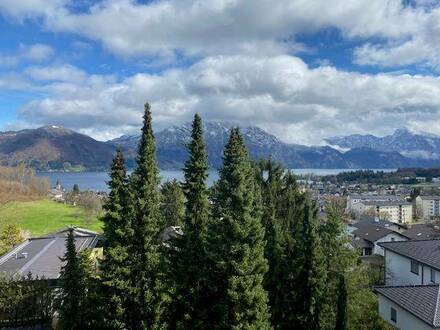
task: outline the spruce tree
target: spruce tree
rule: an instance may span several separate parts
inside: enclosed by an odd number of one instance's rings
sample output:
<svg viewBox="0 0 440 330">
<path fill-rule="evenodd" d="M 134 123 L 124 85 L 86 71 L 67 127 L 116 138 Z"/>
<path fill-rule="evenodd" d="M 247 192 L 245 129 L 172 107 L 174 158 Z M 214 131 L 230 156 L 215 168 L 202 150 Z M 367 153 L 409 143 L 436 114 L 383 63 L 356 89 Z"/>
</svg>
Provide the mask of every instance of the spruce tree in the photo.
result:
<svg viewBox="0 0 440 330">
<path fill-rule="evenodd" d="M 170 226 L 183 226 L 185 213 L 185 197 L 183 191 L 179 182 L 175 179 L 165 182 L 161 187 L 161 192 L 160 213 L 162 218 L 161 223 L 161 230 Z"/>
<path fill-rule="evenodd" d="M 131 226 L 133 231 L 133 235 L 129 243 L 130 263 L 130 275 L 131 285 L 130 294 L 134 299 L 130 301 L 129 312 L 130 322 L 127 326 L 132 329 L 155 329 L 161 327 L 161 316 L 163 308 L 162 269 L 162 263 L 160 251 L 160 243 L 158 238 L 160 230 L 159 195 L 159 172 L 156 160 L 156 149 L 152 126 L 151 110 L 148 102 L 145 106 L 144 120 L 138 155 L 136 161 L 137 165 L 135 170 L 130 178 L 131 200 L 133 211 Z"/>
<path fill-rule="evenodd" d="M 260 161 L 259 166 L 260 172 L 258 177 L 262 191 L 263 211 L 262 223 L 265 229 L 265 237 L 266 243 L 265 252 L 265 256 L 268 261 L 269 268 L 265 276 L 264 287 L 268 291 L 269 299 L 269 305 L 273 306 L 275 297 L 274 296 L 276 289 L 279 285 L 279 280 L 277 272 L 281 255 L 281 222 L 278 217 L 279 213 L 278 209 L 281 195 L 283 171 L 284 169 L 270 159 L 266 161 Z"/>
<path fill-rule="evenodd" d="M 338 296 L 337 305 L 337 310 L 335 330 L 346 330 L 347 328 L 347 289 L 344 276 L 343 273 L 340 277 L 338 285 L 338 293 L 337 298 Z"/>
<path fill-rule="evenodd" d="M 185 180 L 183 184 L 183 191 L 186 199 L 183 235 L 175 239 L 173 243 L 175 249 L 171 250 L 170 267 L 175 288 L 171 312 L 171 327 L 187 329 L 205 329 L 209 323 L 208 316 L 209 305 L 207 298 L 209 289 L 206 278 L 208 273 L 206 255 L 206 231 L 209 215 L 208 189 L 206 183 L 208 171 L 207 155 L 203 135 L 202 122 L 200 116 L 195 114 L 192 126 L 191 140 L 188 145 L 189 158 L 185 163 L 184 172 Z"/>
<path fill-rule="evenodd" d="M 330 200 L 326 206 L 326 217 L 320 222 L 319 229 L 319 234 L 323 250 L 326 251 L 324 258 L 325 269 L 327 273 L 326 282 L 326 293 L 322 301 L 321 326 L 324 328 L 333 328 L 338 313 L 337 308 L 339 292 L 339 288 L 341 276 L 356 267 L 357 260 L 357 256 L 355 252 L 347 247 L 349 241 L 345 231 L 345 226 L 343 221 L 344 213 L 344 207 L 336 200 Z"/>
<path fill-rule="evenodd" d="M 132 233 L 126 212 L 127 210 L 127 182 L 126 171 L 122 152 L 118 149 L 112 164 L 110 172 L 110 180 L 108 184 L 110 191 L 108 198 L 104 206 L 105 214 L 102 219 L 104 226 L 104 257 L 101 267 L 101 275 L 103 287 L 103 297 L 106 302 L 104 307 L 105 311 L 105 326 L 111 329 L 120 329 L 125 327 L 125 308 L 127 304 L 126 293 L 130 287 L 128 282 L 129 274 L 129 256 L 127 244 L 130 240 Z"/>
<path fill-rule="evenodd" d="M 321 329 L 320 319 L 324 301 L 325 293 L 326 278 L 327 274 L 325 264 L 324 254 L 318 231 L 318 221 L 316 215 L 316 209 L 313 203 L 307 198 L 304 206 L 298 248 L 299 271 L 296 279 L 297 293 L 296 299 L 298 310 L 297 309 L 298 323 L 304 328 L 315 330 Z"/>
<path fill-rule="evenodd" d="M 84 308 L 86 304 L 86 289 L 87 285 L 85 272 L 82 266 L 81 258 L 76 251 L 75 240 L 73 228 L 70 227 L 66 241 L 66 251 L 61 261 L 65 263 L 61 268 L 60 277 L 61 288 L 59 312 L 61 325 L 63 329 L 83 329 L 87 328 L 86 325 L 85 312 Z"/>
<path fill-rule="evenodd" d="M 223 167 L 220 171 L 220 177 L 214 198 L 213 218 L 209 231 L 209 241 L 208 254 L 213 266 L 210 286 L 213 295 L 211 325 L 215 329 L 270 329 L 267 301 L 267 295 L 263 287 L 263 279 L 267 269 L 267 262 L 264 256 L 264 229 L 261 222 L 260 201 L 256 200 L 255 194 L 256 186 L 255 174 L 250 162 L 248 154 L 238 128 L 233 128 L 224 151 Z"/>
<path fill-rule="evenodd" d="M 289 171 L 282 177 L 282 186 L 276 201 L 277 203 L 276 222 L 278 226 L 277 247 L 276 253 L 269 255 L 272 259 L 270 264 L 272 268 L 269 273 L 272 276 L 266 280 L 267 288 L 269 292 L 271 311 L 271 319 L 275 329 L 291 329 L 293 324 L 298 324 L 298 317 L 300 308 L 301 298 L 297 293 L 298 288 L 301 284 L 298 280 L 299 270 L 303 268 L 303 262 L 298 252 L 301 248 L 300 244 L 301 236 L 303 211 L 305 202 L 305 196 L 299 193 L 294 175 Z"/>
</svg>

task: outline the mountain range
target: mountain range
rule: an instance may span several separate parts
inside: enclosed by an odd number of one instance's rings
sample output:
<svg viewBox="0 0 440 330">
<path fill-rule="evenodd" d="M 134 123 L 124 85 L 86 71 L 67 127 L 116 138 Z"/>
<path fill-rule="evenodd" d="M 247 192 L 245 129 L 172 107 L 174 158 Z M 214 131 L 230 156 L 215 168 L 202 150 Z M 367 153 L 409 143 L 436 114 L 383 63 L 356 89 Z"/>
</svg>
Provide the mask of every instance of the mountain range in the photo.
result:
<svg viewBox="0 0 440 330">
<path fill-rule="evenodd" d="M 241 129 L 244 140 L 253 159 L 265 158 L 269 157 L 282 163 L 289 168 L 387 168 L 410 167 L 434 167 L 440 165 L 440 137 L 428 134 L 415 134 L 406 129 L 396 130 L 391 136 L 377 137 L 373 135 L 356 135 L 328 138 L 326 146 L 308 146 L 286 143 L 258 127 L 250 126 Z M 88 136 L 65 128 L 53 126 L 46 126 L 36 129 L 29 129 L 18 131 L 0 132 L 0 165 L 13 165 L 23 162 L 38 170 L 102 170 L 108 168 L 117 145 L 123 150 L 129 167 L 133 166 L 140 135 L 125 135 L 107 142 L 98 141 Z M 180 126 L 174 126 L 156 133 L 157 154 L 159 165 L 162 169 L 181 169 L 187 157 L 185 145 L 190 139 L 191 125 L 185 124 Z M 209 163 L 212 168 L 221 167 L 223 146 L 227 142 L 230 125 L 218 122 L 205 122 L 204 127 Z"/>
<path fill-rule="evenodd" d="M 429 133 L 417 134 L 412 132 L 406 128 L 401 128 L 396 130 L 393 134 L 382 137 L 377 137 L 373 135 L 353 135 L 329 138 L 325 140 L 331 145 L 337 146 L 341 148 L 351 149 L 356 148 L 367 148 L 382 151 L 395 151 L 406 157 L 414 159 L 420 159 L 435 160 L 440 159 L 440 137 Z"/>
</svg>

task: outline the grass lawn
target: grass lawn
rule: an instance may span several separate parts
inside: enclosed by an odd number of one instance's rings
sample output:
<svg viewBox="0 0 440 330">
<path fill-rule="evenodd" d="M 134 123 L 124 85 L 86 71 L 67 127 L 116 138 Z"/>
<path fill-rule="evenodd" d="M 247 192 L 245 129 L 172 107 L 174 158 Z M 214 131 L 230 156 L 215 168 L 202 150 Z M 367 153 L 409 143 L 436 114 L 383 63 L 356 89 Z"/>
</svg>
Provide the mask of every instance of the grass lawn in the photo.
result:
<svg viewBox="0 0 440 330">
<path fill-rule="evenodd" d="M 80 227 L 100 232 L 102 223 L 98 219 L 86 220 L 85 213 L 83 209 L 79 207 L 75 207 L 45 199 L 36 201 L 24 202 L 15 202 L 0 208 L 0 231 L 7 224 L 13 223 L 22 229 L 29 232 L 32 237 L 37 237 L 57 230 L 64 227 L 71 225 Z"/>
</svg>

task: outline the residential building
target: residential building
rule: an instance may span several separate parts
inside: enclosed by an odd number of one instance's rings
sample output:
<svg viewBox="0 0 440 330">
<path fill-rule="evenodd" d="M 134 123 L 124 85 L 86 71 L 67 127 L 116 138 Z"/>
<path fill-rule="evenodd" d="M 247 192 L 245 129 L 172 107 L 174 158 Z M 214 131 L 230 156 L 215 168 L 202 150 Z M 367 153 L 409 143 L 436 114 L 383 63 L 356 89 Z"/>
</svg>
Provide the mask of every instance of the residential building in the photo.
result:
<svg viewBox="0 0 440 330">
<path fill-rule="evenodd" d="M 419 196 L 417 197 L 416 198 L 416 212 L 417 216 L 425 220 L 430 220 L 438 218 L 440 218 L 440 196 Z"/>
<path fill-rule="evenodd" d="M 436 283 L 440 283 L 440 240 L 430 240 L 398 241 L 392 242 L 378 243 L 378 245 L 384 249 L 385 277 L 385 284 L 389 286 L 424 285 Z"/>
<path fill-rule="evenodd" d="M 26 276 L 29 272 L 34 277 L 44 278 L 50 280 L 56 280 L 59 276 L 63 262 L 59 259 L 64 256 L 66 240 L 69 228 L 66 228 L 54 233 L 42 237 L 29 239 L 22 243 L 0 258 L 0 273 L 4 272 L 12 276 Z M 75 242 L 78 253 L 86 248 L 95 249 L 100 238 L 97 233 L 79 228 L 74 228 Z"/>
<path fill-rule="evenodd" d="M 365 226 L 374 225 L 386 228 L 399 233 L 402 233 L 408 230 L 408 225 L 401 223 L 392 222 L 384 219 L 380 219 L 379 217 L 370 216 L 366 215 L 362 215 L 359 220 L 353 220 L 347 224 L 347 230 L 349 234 L 353 231 L 360 228 Z"/>
<path fill-rule="evenodd" d="M 412 240 L 423 240 L 436 239 L 440 239 L 440 225 L 421 223 L 419 224 L 414 224 L 410 226 L 409 226 L 407 230 L 403 231 L 403 235 L 407 237 Z"/>
<path fill-rule="evenodd" d="M 378 295 L 379 309 L 379 315 L 395 329 L 406 330 L 417 330 L 436 329 L 440 328 L 440 317 L 439 284 L 434 285 L 414 286 L 406 286 L 384 287 L 376 288 L 375 291 Z"/>
<path fill-rule="evenodd" d="M 354 226 L 360 226 L 351 232 L 352 239 L 351 243 L 354 248 L 359 248 L 362 256 L 379 255 L 384 256 L 384 249 L 378 244 L 384 242 L 405 241 L 409 239 L 402 234 L 378 224 L 374 223 L 364 223 L 360 224 L 354 224 Z"/>
<path fill-rule="evenodd" d="M 413 218 L 413 213 L 412 204 L 406 201 L 403 197 L 394 195 L 350 195 L 347 199 L 347 212 L 351 213 L 352 212 L 358 217 L 364 214 L 368 214 L 389 220 L 398 223 L 410 223 Z"/>
</svg>

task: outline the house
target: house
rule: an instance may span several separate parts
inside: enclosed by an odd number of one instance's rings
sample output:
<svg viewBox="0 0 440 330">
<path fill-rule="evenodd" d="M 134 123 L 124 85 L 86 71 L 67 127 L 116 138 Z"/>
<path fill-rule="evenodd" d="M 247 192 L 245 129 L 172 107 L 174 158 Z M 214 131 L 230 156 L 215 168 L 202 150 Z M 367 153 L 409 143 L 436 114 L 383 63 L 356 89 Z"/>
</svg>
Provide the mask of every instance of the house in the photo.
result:
<svg viewBox="0 0 440 330">
<path fill-rule="evenodd" d="M 403 231 L 403 235 L 407 236 L 409 239 L 414 240 L 440 239 L 440 226 L 432 224 L 429 224 L 421 223 L 419 224 L 415 224 L 410 226 L 407 230 Z"/>
<path fill-rule="evenodd" d="M 412 204 L 406 201 L 403 197 L 394 195 L 350 195 L 347 199 L 347 212 L 351 213 L 352 211 L 358 218 L 363 214 L 370 214 L 382 218 L 386 218 L 391 221 L 397 223 L 408 223 L 412 221 Z"/>
<path fill-rule="evenodd" d="M 3 272 L 12 276 L 26 276 L 29 272 L 34 277 L 44 278 L 50 280 L 55 280 L 59 277 L 62 264 L 60 257 L 63 257 L 65 253 L 65 246 L 69 228 L 66 228 L 59 231 L 37 238 L 31 238 L 22 243 L 6 254 L 0 257 L 0 273 Z M 95 249 L 100 238 L 98 234 L 94 232 L 79 228 L 74 228 L 75 243 L 78 252 L 82 251 L 87 248 Z"/>
<path fill-rule="evenodd" d="M 352 239 L 351 243 L 355 248 L 359 248 L 361 251 L 361 256 L 378 255 L 384 256 L 384 249 L 378 244 L 384 242 L 405 241 L 409 239 L 402 234 L 378 224 L 374 223 L 363 223 L 356 229 L 351 232 Z"/>
<path fill-rule="evenodd" d="M 440 196 L 419 196 L 415 198 L 416 211 L 417 215 L 421 218 L 425 220 L 429 220 L 433 219 L 438 218 L 440 217 Z"/>
<path fill-rule="evenodd" d="M 359 220 L 354 220 L 350 222 L 347 226 L 347 230 L 349 234 L 353 231 L 362 227 L 371 225 L 375 225 L 383 227 L 394 231 L 400 233 L 402 233 L 408 230 L 408 225 L 389 221 L 378 217 L 362 215 Z"/>
<path fill-rule="evenodd" d="M 436 329 L 440 329 L 440 304 L 439 297 L 440 293 L 438 284 L 433 285 L 413 286 L 396 286 L 375 288 L 375 291 L 378 295 L 379 309 L 379 315 L 394 328 L 402 330 L 415 330 Z"/>
<path fill-rule="evenodd" d="M 432 239 L 430 240 L 417 240 L 401 241 L 378 243 L 378 245 L 384 249 L 385 277 L 385 283 L 387 286 L 416 285 L 426 285 L 440 282 L 440 240 Z"/>
</svg>

